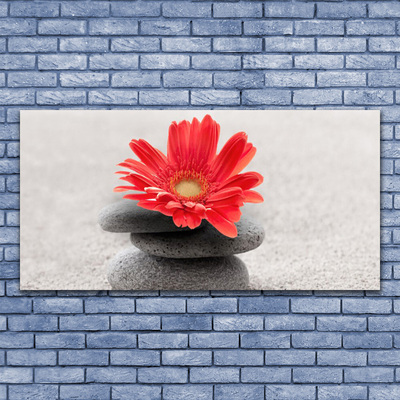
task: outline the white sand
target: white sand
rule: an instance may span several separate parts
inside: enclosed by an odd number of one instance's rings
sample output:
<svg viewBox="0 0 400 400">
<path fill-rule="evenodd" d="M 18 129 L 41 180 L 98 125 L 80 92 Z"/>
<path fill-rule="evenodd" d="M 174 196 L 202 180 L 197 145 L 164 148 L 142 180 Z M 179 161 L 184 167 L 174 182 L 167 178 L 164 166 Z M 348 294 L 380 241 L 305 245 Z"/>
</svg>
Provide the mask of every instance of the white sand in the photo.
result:
<svg viewBox="0 0 400 400">
<path fill-rule="evenodd" d="M 240 257 L 248 264 L 252 289 L 285 290 L 332 290 L 379 289 L 379 111 L 219 111 L 209 112 L 221 125 L 221 145 L 236 131 L 245 131 L 259 150 L 249 169 L 261 172 L 266 181 L 259 189 L 266 199 L 262 205 L 247 205 L 245 211 L 256 217 L 266 230 L 266 239 L 261 247 Z M 21 136 L 21 289 L 45 290 L 50 289 L 101 290 L 110 288 L 106 278 L 106 262 L 120 250 L 130 245 L 129 235 L 103 232 L 97 224 L 97 212 L 105 205 L 123 196 L 111 191 L 117 183 L 115 164 L 133 155 L 128 146 L 130 138 L 144 138 L 165 151 L 169 122 L 203 116 L 205 111 L 172 110 L 164 111 L 22 111 Z"/>
</svg>

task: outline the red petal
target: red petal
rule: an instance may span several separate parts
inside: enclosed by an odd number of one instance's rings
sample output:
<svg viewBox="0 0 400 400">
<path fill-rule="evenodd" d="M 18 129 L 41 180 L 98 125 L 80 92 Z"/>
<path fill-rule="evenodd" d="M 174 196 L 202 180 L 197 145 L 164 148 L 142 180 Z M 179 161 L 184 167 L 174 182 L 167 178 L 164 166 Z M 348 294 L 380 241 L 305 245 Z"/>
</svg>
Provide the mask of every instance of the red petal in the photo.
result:
<svg viewBox="0 0 400 400">
<path fill-rule="evenodd" d="M 242 189 L 239 187 L 229 187 L 218 191 L 210 196 L 209 197 L 207 201 L 208 202 L 213 202 L 223 200 L 231 197 L 236 196 L 242 195 Z"/>
<path fill-rule="evenodd" d="M 186 227 L 187 225 L 186 219 L 185 218 L 185 214 L 184 210 L 179 210 L 176 210 L 173 215 L 173 221 L 177 227 Z"/>
<path fill-rule="evenodd" d="M 193 229 L 197 227 L 201 224 L 202 218 L 198 215 L 194 213 L 188 212 L 185 213 L 185 214 L 187 222 L 189 228 Z"/>
<path fill-rule="evenodd" d="M 138 140 L 133 139 L 130 143 L 130 146 L 132 150 L 139 158 L 150 170 L 157 173 L 160 169 L 164 169 L 167 165 L 167 160 L 164 154 L 163 154 L 152 146 L 146 141 L 142 139 Z"/>
<path fill-rule="evenodd" d="M 237 229 L 233 222 L 230 221 L 225 218 L 217 212 L 211 209 L 209 209 L 206 213 L 206 218 L 209 222 L 212 225 L 221 233 L 226 236 L 233 238 L 237 236 Z"/>
<path fill-rule="evenodd" d="M 120 178 L 120 179 L 128 182 L 131 183 L 137 187 L 141 190 L 144 191 L 146 187 L 149 187 L 154 186 L 154 183 L 147 178 L 144 177 L 140 175 L 132 173 L 128 175 Z"/>
<path fill-rule="evenodd" d="M 226 219 L 233 222 L 237 222 L 239 221 L 242 214 L 239 207 L 233 206 L 226 206 L 224 207 L 220 207 L 215 209 L 215 211 L 216 211 L 220 214 Z"/>
<path fill-rule="evenodd" d="M 176 201 L 169 201 L 165 206 L 166 209 L 183 209 L 183 207 L 181 203 Z"/>
<path fill-rule="evenodd" d="M 186 160 L 188 153 L 189 147 L 190 127 L 190 123 L 187 121 L 181 121 L 178 125 L 174 120 L 169 128 L 167 151 L 168 161 L 172 163 L 178 163 L 182 160 Z"/>
<path fill-rule="evenodd" d="M 137 200 L 145 200 L 150 199 L 154 197 L 152 194 L 142 193 L 138 194 L 128 194 L 122 197 L 126 199 Z"/>
<path fill-rule="evenodd" d="M 215 180 L 221 182 L 228 178 L 232 173 L 236 166 L 242 154 L 247 142 L 247 137 L 244 132 L 239 132 L 231 137 L 214 160 L 212 165 L 212 169 L 214 172 L 213 176 Z"/>
<path fill-rule="evenodd" d="M 263 176 L 256 172 L 247 172 L 242 174 L 232 176 L 220 187 L 220 191 L 221 190 L 228 187 L 239 187 L 244 190 L 250 189 L 259 185 L 263 182 Z"/>
<path fill-rule="evenodd" d="M 125 161 L 117 165 L 127 168 L 128 168 L 136 172 L 149 178 L 151 178 L 153 174 L 151 170 L 145 165 L 138 161 L 131 159 L 126 159 Z"/>
<path fill-rule="evenodd" d="M 113 189 L 114 192 L 122 192 L 132 190 L 141 190 L 137 188 L 138 187 L 132 186 L 118 186 Z"/>
<path fill-rule="evenodd" d="M 252 190 L 247 190 L 242 193 L 246 196 L 245 197 L 244 201 L 250 203 L 260 203 L 264 201 L 263 197 L 257 192 Z"/>
<path fill-rule="evenodd" d="M 232 175 L 238 174 L 240 172 L 248 165 L 256 153 L 256 149 L 251 143 L 247 143 L 245 148 L 239 161 L 234 169 L 231 174 Z"/>
</svg>

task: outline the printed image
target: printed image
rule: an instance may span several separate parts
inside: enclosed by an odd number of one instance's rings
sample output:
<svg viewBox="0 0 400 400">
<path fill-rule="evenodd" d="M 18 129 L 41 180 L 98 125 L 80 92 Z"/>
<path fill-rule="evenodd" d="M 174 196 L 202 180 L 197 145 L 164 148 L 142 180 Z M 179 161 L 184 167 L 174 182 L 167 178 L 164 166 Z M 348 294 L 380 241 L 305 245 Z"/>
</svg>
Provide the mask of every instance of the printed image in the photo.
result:
<svg viewBox="0 0 400 400">
<path fill-rule="evenodd" d="M 21 290 L 358 290 L 379 290 L 379 111 L 142 110 L 99 110 L 35 111 L 21 111 Z"/>
</svg>

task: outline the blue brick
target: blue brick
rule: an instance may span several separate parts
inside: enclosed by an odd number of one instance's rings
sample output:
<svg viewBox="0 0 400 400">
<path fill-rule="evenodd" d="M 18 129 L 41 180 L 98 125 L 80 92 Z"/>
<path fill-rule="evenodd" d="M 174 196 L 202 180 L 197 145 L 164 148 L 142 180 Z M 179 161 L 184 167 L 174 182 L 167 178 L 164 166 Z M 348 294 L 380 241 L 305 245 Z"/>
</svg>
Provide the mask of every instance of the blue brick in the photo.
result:
<svg viewBox="0 0 400 400">
<path fill-rule="evenodd" d="M 143 35 L 155 35 L 159 36 L 182 35 L 190 35 L 190 22 L 182 20 L 171 21 L 165 20 L 155 21 L 145 20 L 141 22 L 141 28 L 140 33 Z"/>
<path fill-rule="evenodd" d="M 317 3 L 317 17 L 320 18 L 346 19 L 349 18 L 359 18 L 366 17 L 367 15 L 366 5 L 359 3 L 344 3 L 340 4 L 330 3 Z"/>
<path fill-rule="evenodd" d="M 153 349 L 174 348 L 186 348 L 188 344 L 188 334 L 172 333 L 150 333 L 148 334 L 139 334 L 138 342 L 139 344 L 139 348 Z"/>
<path fill-rule="evenodd" d="M 212 364 L 212 351 L 194 350 L 168 350 L 162 352 L 162 364 L 164 365 L 201 366 L 206 366 Z"/>
<path fill-rule="evenodd" d="M 289 299 L 276 297 L 271 298 L 265 297 L 253 297 L 248 298 L 239 298 L 239 312 L 242 313 L 287 313 L 289 310 Z"/>
<path fill-rule="evenodd" d="M 256 89 L 252 90 L 244 90 L 242 93 L 242 103 L 245 105 L 261 105 L 265 104 L 270 105 L 289 105 L 291 102 L 291 95 L 290 91 L 286 90 L 275 90 Z"/>
<path fill-rule="evenodd" d="M 344 90 L 344 100 L 345 104 L 352 105 L 384 105 L 393 104 L 393 92 L 390 90 L 363 89 L 365 90 Z"/>
<path fill-rule="evenodd" d="M 372 52 L 398 52 L 400 47 L 400 38 L 392 37 L 378 38 L 380 37 L 369 38 L 369 50 Z"/>
<path fill-rule="evenodd" d="M 199 3 L 177 2 L 168 2 L 162 5 L 162 13 L 164 17 L 181 18 L 204 18 L 211 17 L 211 3 Z"/>
<path fill-rule="evenodd" d="M 136 383 L 136 370 L 132 368 L 116 367 L 109 367 L 107 368 L 87 368 L 86 373 L 86 382 L 91 383 Z"/>
<path fill-rule="evenodd" d="M 361 20 L 356 21 L 346 21 L 346 31 L 347 35 L 395 35 L 395 21 L 387 21 Z M 377 3 L 381 8 L 384 3 Z M 371 6 L 375 5 L 371 3 L 369 10 L 371 14 Z"/>
<path fill-rule="evenodd" d="M 19 264 L 15 263 L 9 263 L 5 264 L 2 264 L 0 270 L 0 277 L 10 279 L 19 277 Z"/>
<path fill-rule="evenodd" d="M 161 46 L 163 52 L 181 52 L 183 47 L 186 52 L 211 52 L 211 39 L 207 38 L 163 38 Z"/>
<path fill-rule="evenodd" d="M 249 3 L 242 2 L 238 3 L 218 3 L 214 4 L 213 13 L 214 18 L 223 18 L 230 17 L 234 18 L 243 17 L 262 17 L 262 4 L 254 3 Z"/>
<path fill-rule="evenodd" d="M 5 249 L 4 256 L 5 260 L 8 261 L 19 261 L 20 257 L 20 255 L 19 248 L 13 247 L 8 247 Z"/>
<path fill-rule="evenodd" d="M 187 311 L 190 313 L 233 313 L 237 311 L 237 300 L 234 298 L 200 298 L 196 299 L 192 298 L 187 300 Z"/>
<path fill-rule="evenodd" d="M 11 366 L 52 366 L 56 365 L 56 361 L 57 357 L 56 351 L 50 350 L 28 350 L 11 350 L 7 352 L 7 364 Z"/>
<path fill-rule="evenodd" d="M 99 55 L 94 55 L 90 56 L 89 61 L 90 68 L 96 70 L 104 70 L 109 69 L 113 70 L 134 69 L 138 69 L 138 56 L 134 54 L 125 55 L 121 54 L 101 54 Z"/>
<path fill-rule="evenodd" d="M 5 55 L 0 55 L 0 68 L 4 70 L 15 70 L 13 69 L 20 70 L 20 69 L 29 70 L 34 69 L 35 63 L 35 55 L 11 55 L 7 54 Z"/>
<path fill-rule="evenodd" d="M 109 4 L 102 2 L 84 2 L 82 3 L 76 2 L 61 3 L 61 16 L 66 17 L 103 17 L 109 15 Z"/>
<path fill-rule="evenodd" d="M 336 53 L 349 52 L 366 52 L 366 39 L 358 38 L 317 38 L 317 51 L 322 52 L 332 52 Z"/>
<path fill-rule="evenodd" d="M 109 86 L 109 77 L 108 73 L 88 72 L 83 72 L 77 73 L 73 72 L 67 73 L 62 72 L 60 75 L 60 82 L 61 86 L 66 87 L 105 87 Z M 41 75 L 45 74 L 42 71 Z"/>
<path fill-rule="evenodd" d="M 328 350 L 326 351 L 318 351 L 317 356 L 317 364 L 324 366 L 367 366 L 367 352 L 354 351 L 334 350 Z"/>
<path fill-rule="evenodd" d="M 91 399 L 100 400 L 106 400 L 110 398 L 110 386 L 106 385 L 96 384 L 92 384 L 88 385 L 60 385 L 60 399 L 68 399 L 79 398 L 87 400 Z"/>
<path fill-rule="evenodd" d="M 304 21 L 295 21 L 295 32 L 297 35 L 306 36 L 325 35 L 330 36 L 337 35 L 341 36 L 344 35 L 344 21 L 332 21 L 310 20 L 306 20 Z"/>
<path fill-rule="evenodd" d="M 272 71 L 265 73 L 265 86 L 270 87 L 315 87 L 315 73 L 293 71 L 287 72 L 278 72 Z"/>
<path fill-rule="evenodd" d="M 240 105 L 240 96 L 239 92 L 219 90 L 191 90 L 191 104 L 194 105 Z"/>
<path fill-rule="evenodd" d="M 221 333 L 211 332 L 209 333 L 193 333 L 189 335 L 189 346 L 192 348 L 238 348 L 239 344 L 239 333 Z"/>
<path fill-rule="evenodd" d="M 158 52 L 160 49 L 160 41 L 158 38 L 146 37 L 128 37 L 124 38 L 116 38 L 111 40 L 111 50 L 114 52 Z"/>
<path fill-rule="evenodd" d="M 400 365 L 400 351 L 396 350 L 378 350 L 380 351 L 372 350 L 374 351 L 369 351 L 368 357 L 368 361 L 369 365 L 393 365 L 397 366 Z"/>
<path fill-rule="evenodd" d="M 266 385 L 265 390 L 266 399 L 296 400 L 314 400 L 316 397 L 316 390 L 315 386 L 303 385 Z M 336 384 L 334 388 L 337 388 Z"/>
<path fill-rule="evenodd" d="M 380 317 L 370 317 L 368 321 L 369 330 L 372 331 L 399 331 L 400 329 L 400 316 L 384 316 Z"/>
<path fill-rule="evenodd" d="M 89 35 L 134 35 L 138 34 L 138 22 L 134 20 L 128 19 L 94 19 L 89 21 Z"/>
<path fill-rule="evenodd" d="M 297 3 L 295 4 L 279 2 L 267 2 L 264 7 L 264 16 L 270 18 L 313 18 L 314 14 L 314 4 L 306 3 Z"/>
<path fill-rule="evenodd" d="M 328 71 L 324 72 L 317 72 L 317 82 L 318 86 L 323 87 L 348 86 L 366 86 L 366 72 L 352 72 L 342 71 L 338 72 L 334 71 Z"/>
<path fill-rule="evenodd" d="M 15 385 L 9 386 L 9 399 L 12 400 L 26 399 L 45 400 L 52 398 L 58 398 L 58 389 L 57 385 L 43 385 L 31 384 L 29 385 Z"/>
<path fill-rule="evenodd" d="M 214 365 L 220 365 L 235 366 L 248 365 L 255 366 L 264 364 L 264 355 L 263 351 L 259 350 L 215 350 L 214 353 Z"/>
<path fill-rule="evenodd" d="M 19 139 L 19 126 L 16 124 L 12 124 L 4 125 L 4 124 L 0 126 L 0 139 L 5 140 L 15 140 Z M 16 90 L 17 93 L 21 93 L 22 94 L 26 92 L 24 91 Z"/>
<path fill-rule="evenodd" d="M 85 378 L 84 377 L 84 368 L 76 367 L 63 368 L 55 367 L 50 368 L 39 368 L 35 369 L 35 382 L 42 383 L 83 383 Z"/>
<path fill-rule="evenodd" d="M 346 385 L 338 385 L 324 386 L 318 385 L 318 398 L 321 400 L 348 400 L 353 399 L 366 400 L 368 395 L 366 390 L 368 390 L 366 386 Z"/>
<path fill-rule="evenodd" d="M 56 331 L 58 327 L 57 317 L 53 316 L 40 316 L 28 315 L 26 316 L 10 316 L 8 319 L 8 326 L 9 330 L 14 331 Z M 13 299 L 11 300 L 27 300 L 23 298 Z"/>
<path fill-rule="evenodd" d="M 240 56 L 232 55 L 211 55 L 192 55 L 192 66 L 194 69 L 209 70 L 237 70 L 241 69 L 241 60 Z M 189 67 L 189 60 L 183 65 Z M 164 54 L 163 57 L 167 57 Z M 182 57 L 187 57 L 185 56 L 179 56 Z M 181 69 L 182 67 L 177 66 Z M 143 64 L 140 65 L 143 67 Z M 149 65 L 151 64 L 149 61 Z"/>
<path fill-rule="evenodd" d="M 0 160 L 0 173 L 18 173 L 19 171 L 19 161 L 17 160 L 13 160 L 4 159 Z M 8 196 L 3 199 L 2 204 L 6 206 L 7 204 L 12 208 L 17 208 L 12 205 L 13 203 L 14 205 L 14 199 L 16 199 L 16 196 L 9 195 L 5 195 L 3 196 Z M 6 231 L 2 232 L 6 234 Z"/>
<path fill-rule="evenodd" d="M 181 88 L 206 87 L 212 87 L 212 75 L 210 72 L 192 71 L 171 71 L 163 73 L 163 81 L 164 87 Z M 157 80 L 154 80 L 154 86 L 160 86 L 160 78 L 158 74 Z"/>
<path fill-rule="evenodd" d="M 262 385 L 244 384 L 239 385 L 215 385 L 215 393 L 214 400 L 226 400 L 228 399 L 233 400 L 264 400 L 264 388 Z"/>
<path fill-rule="evenodd" d="M 159 55 L 142 55 L 140 58 L 140 65 L 142 69 L 189 69 L 189 56 L 185 55 L 171 55 L 161 54 Z"/>
<path fill-rule="evenodd" d="M 213 52 L 233 52 L 235 53 L 240 52 L 262 52 L 262 38 L 214 38 L 213 43 Z"/>
<path fill-rule="evenodd" d="M 185 315 L 183 316 L 162 316 L 162 329 L 166 331 L 189 331 L 194 330 L 199 331 L 212 329 L 212 317 L 210 316 Z"/>
<path fill-rule="evenodd" d="M 316 361 L 316 354 L 314 351 L 304 350 L 265 350 L 265 364 L 278 366 L 285 365 L 314 365 Z"/>
<path fill-rule="evenodd" d="M 118 17 L 152 17 L 160 15 L 160 5 L 155 2 L 148 3 L 144 2 L 117 2 L 111 5 L 111 15 Z"/>
<path fill-rule="evenodd" d="M 342 383 L 342 369 L 336 368 L 324 367 L 326 368 L 293 368 L 293 382 L 296 383 Z"/>
<path fill-rule="evenodd" d="M 6 383 L 10 384 L 15 383 L 29 383 L 33 381 L 33 369 L 24 367 L 20 368 L 14 368 L 4 367 L 0 369 L 0 383 Z"/>
<path fill-rule="evenodd" d="M 177 90 L 173 91 L 162 91 L 139 91 L 139 104 L 142 105 L 187 105 L 189 102 L 189 92 L 184 90 Z M 170 312 L 183 312 L 178 310 L 182 309 L 178 306 L 178 308 Z M 160 311 L 163 312 L 169 312 L 167 311 Z"/>
<path fill-rule="evenodd" d="M 110 352 L 110 359 L 111 365 L 137 366 L 160 366 L 160 354 L 158 351 L 148 350 L 114 350 Z"/>
<path fill-rule="evenodd" d="M 65 52 L 104 52 L 108 51 L 108 40 L 103 38 L 93 38 L 60 38 L 60 51 Z"/>
<path fill-rule="evenodd" d="M 152 367 L 148 368 L 138 368 L 138 382 L 143 383 L 187 383 L 188 379 L 188 372 L 187 368 L 163 367 L 157 368 Z"/>
<path fill-rule="evenodd" d="M 181 313 L 185 312 L 186 305 L 186 301 L 183 299 L 173 299 L 151 298 L 146 299 L 137 299 L 136 304 L 138 314 L 139 313 Z"/>
<path fill-rule="evenodd" d="M 73 316 L 64 316 L 60 317 L 60 329 L 68 331 L 69 330 L 85 330 L 90 331 L 105 330 L 109 330 L 109 317 L 105 316 L 97 316 L 75 315 Z"/>
<path fill-rule="evenodd" d="M 2 73 L 0 75 L 0 87 L 4 87 L 5 85 L 5 75 L 6 74 Z M 0 116 L 0 121 L 3 122 L 5 121 L 5 110 L 3 109 L 1 109 Z"/>
<path fill-rule="evenodd" d="M 10 16 L 15 17 L 57 17 L 59 14 L 59 6 L 57 3 L 45 2 L 33 2 L 29 3 L 23 2 L 14 2 L 10 4 Z"/>
<path fill-rule="evenodd" d="M 104 350 L 60 350 L 59 353 L 59 365 L 90 365 L 101 366 L 108 365 L 108 352 Z"/>
<path fill-rule="evenodd" d="M 255 331 L 263 329 L 263 316 L 239 316 L 233 315 L 231 316 L 214 316 L 214 330 L 219 331 L 233 331 L 237 330 L 242 331 Z"/>
<path fill-rule="evenodd" d="M 57 52 L 57 38 L 50 38 L 28 37 L 11 37 L 8 42 L 8 46 L 9 52 L 16 53 L 38 53 Z"/>
<path fill-rule="evenodd" d="M 38 298 L 33 300 L 33 309 L 35 313 L 56 314 L 81 313 L 83 312 L 83 303 L 81 299 L 54 298 Z"/>
<path fill-rule="evenodd" d="M 85 69 L 87 65 L 87 59 L 85 55 L 70 54 L 57 54 L 53 55 L 38 55 L 38 69 L 41 70 L 70 70 L 68 69 L 77 70 L 75 69 L 81 70 Z"/>
<path fill-rule="evenodd" d="M 396 17 L 400 17 L 400 4 L 396 2 L 385 2 L 383 3 L 371 3 L 369 6 L 369 17 L 374 18 L 388 18 L 392 19 Z"/>
<path fill-rule="evenodd" d="M 257 36 L 270 35 L 289 35 L 293 34 L 293 25 L 291 21 L 266 20 L 260 21 L 245 21 L 243 25 L 245 35 L 253 35 Z M 273 38 L 278 40 L 281 38 Z"/>
<path fill-rule="evenodd" d="M 379 383 L 394 382 L 394 372 L 392 368 L 387 368 L 373 367 L 375 368 L 368 367 L 363 368 L 345 368 L 344 373 L 344 378 L 345 382 L 356 383 L 368 382 L 369 383 Z"/>
<path fill-rule="evenodd" d="M 37 24 L 35 19 L 28 19 L 22 18 L 20 19 L 15 18 L 11 19 L 4 19 L 0 20 L 0 36 L 4 36 L 27 35 L 34 35 L 36 32 L 36 26 Z"/>
<path fill-rule="evenodd" d="M 112 387 L 112 398 L 122 400 L 140 400 L 144 399 L 155 400 L 161 400 L 161 386 L 156 386 L 140 385 L 134 384 L 136 385 L 120 385 Z"/>
<path fill-rule="evenodd" d="M 357 333 L 355 334 L 345 334 L 343 337 L 343 347 L 346 348 L 362 349 L 377 348 L 392 348 L 392 338 L 390 334 L 384 333 Z"/>
<path fill-rule="evenodd" d="M 31 312 L 31 300 L 27 298 L 1 298 L 0 301 L 0 309 L 4 312 L 16 314 L 14 313 L 21 313 L 26 314 Z M 14 317 L 9 317 L 12 318 L 16 318 Z"/>
<path fill-rule="evenodd" d="M 240 372 L 239 368 L 217 367 L 211 368 L 190 368 L 190 382 L 195 383 L 239 383 Z"/>
<path fill-rule="evenodd" d="M 314 39 L 310 38 L 299 38 L 277 37 L 271 38 L 265 38 L 264 40 L 265 50 L 268 52 L 286 52 L 284 53 L 293 52 L 311 52 L 315 50 Z"/>
<path fill-rule="evenodd" d="M 22 348 L 32 348 L 34 345 L 34 334 L 30 333 L 0 332 L 0 341 L 2 349 L 12 348 L 10 349 L 17 348 L 15 349 Z"/>
<path fill-rule="evenodd" d="M 91 333 L 87 335 L 87 347 L 90 348 L 136 348 L 136 334 L 132 333 L 112 332 L 101 332 L 99 333 Z"/>
<path fill-rule="evenodd" d="M 98 314 L 105 313 L 133 313 L 135 310 L 135 299 L 104 298 L 90 298 L 85 300 L 85 313 L 94 313 Z"/>
<path fill-rule="evenodd" d="M 284 315 L 278 316 L 267 316 L 265 319 L 265 330 L 288 330 L 303 331 L 314 330 L 315 324 L 315 318 L 310 316 Z"/>
<path fill-rule="evenodd" d="M 379 386 L 372 386 L 370 387 L 369 398 L 371 400 L 384 400 L 398 398 L 400 395 L 400 386 L 396 385 L 390 385 L 386 386 L 382 385 L 377 385 Z"/>
<path fill-rule="evenodd" d="M 342 301 L 343 313 L 362 314 L 390 314 L 392 309 L 391 300 L 379 299 L 344 299 Z"/>
<path fill-rule="evenodd" d="M 241 334 L 240 340 L 242 349 L 243 348 L 290 348 L 290 334 L 286 333 L 279 333 L 259 332 L 256 333 L 247 333 Z"/>
<path fill-rule="evenodd" d="M 295 348 L 341 348 L 341 334 L 337 333 L 315 332 L 309 332 L 305 333 L 292 333 L 292 346 Z"/>
<path fill-rule="evenodd" d="M 376 87 L 391 87 L 391 86 L 395 87 L 400 85 L 400 71 L 373 71 L 375 72 L 370 72 L 368 76 L 368 82 L 369 86 Z"/>
<path fill-rule="evenodd" d="M 317 329 L 320 331 L 365 331 L 367 326 L 367 322 L 365 317 L 338 316 L 329 316 L 325 317 L 321 316 L 322 317 L 317 317 Z"/>
<path fill-rule="evenodd" d="M 69 90 L 71 91 L 65 90 L 47 90 L 38 92 L 37 93 L 36 100 L 37 104 L 44 105 L 69 105 L 86 104 L 86 91 Z"/>
<path fill-rule="evenodd" d="M 42 72 L 10 72 L 8 75 L 8 86 L 11 87 L 57 87 L 57 79 L 56 74 L 52 73 Z"/>
<path fill-rule="evenodd" d="M 365 54 L 361 55 L 346 55 L 346 68 L 353 69 L 389 69 L 394 68 L 395 63 L 394 56 L 390 55 L 380 55 Z"/>
<path fill-rule="evenodd" d="M 40 20 L 38 23 L 38 33 L 42 35 L 82 35 L 86 33 L 86 26 L 85 21 L 72 20 L 66 19 L 62 20 L 58 19 L 56 20 Z"/>
<path fill-rule="evenodd" d="M 276 368 L 254 367 L 242 368 L 241 374 L 241 378 L 242 382 L 247 383 L 290 383 L 291 379 L 291 368 Z"/>
<path fill-rule="evenodd" d="M 159 330 L 161 325 L 160 321 L 160 317 L 156 316 L 129 315 L 127 316 L 111 316 L 111 329 L 116 330 Z"/>
<path fill-rule="evenodd" d="M 18 193 L 20 189 L 19 180 L 19 176 L 11 176 L 7 177 L 7 189 L 9 192 Z"/>
<path fill-rule="evenodd" d="M 207 400 L 212 398 L 213 394 L 213 390 L 212 386 L 206 385 L 189 385 L 187 384 L 183 386 L 181 385 L 165 385 L 163 388 L 163 400 L 185 400 L 190 399 L 203 400 Z"/>
<path fill-rule="evenodd" d="M 325 55 L 319 54 L 317 55 L 296 55 L 294 62 L 296 68 L 303 69 L 339 69 L 343 67 L 344 63 L 344 57 L 341 55 Z"/>
<path fill-rule="evenodd" d="M 231 20 L 196 20 L 192 22 L 193 35 L 197 35 L 200 36 L 204 35 L 209 36 L 225 36 L 227 35 L 231 36 L 240 35 L 242 30 L 242 26 L 241 21 Z"/>
<path fill-rule="evenodd" d="M 291 306 L 292 312 L 297 313 L 340 313 L 340 299 L 328 298 L 309 299 L 305 298 L 293 298 L 291 302 Z"/>
<path fill-rule="evenodd" d="M 6 3 L 1 3 L 0 6 L 0 16 L 2 17 L 6 17 L 8 12 L 8 4 Z"/>
</svg>

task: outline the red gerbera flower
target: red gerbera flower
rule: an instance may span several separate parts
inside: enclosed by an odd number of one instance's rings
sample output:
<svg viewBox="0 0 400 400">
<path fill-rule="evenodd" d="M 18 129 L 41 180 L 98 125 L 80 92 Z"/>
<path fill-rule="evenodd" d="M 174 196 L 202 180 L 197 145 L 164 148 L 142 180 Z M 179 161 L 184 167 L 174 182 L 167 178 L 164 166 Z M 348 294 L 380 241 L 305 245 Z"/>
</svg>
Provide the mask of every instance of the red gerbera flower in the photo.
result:
<svg viewBox="0 0 400 400">
<path fill-rule="evenodd" d="M 240 173 L 249 163 L 256 153 L 256 149 L 252 144 L 247 142 L 247 135 L 243 132 L 237 133 L 230 138 L 218 154 L 216 152 L 219 138 L 220 126 L 207 114 L 200 123 L 195 117 L 191 123 L 185 120 L 179 123 L 173 122 L 169 128 L 167 156 L 143 139 L 130 141 L 130 147 L 141 162 L 132 159 L 128 159 L 117 165 L 128 168 L 134 172 L 121 171 L 116 172 L 125 176 L 119 178 L 128 182 L 133 186 L 119 186 L 113 190 L 119 192 L 131 190 L 144 193 L 124 195 L 126 199 L 139 200 L 138 206 L 170 216 L 178 227 L 197 228 L 204 218 L 219 231 L 229 237 L 237 237 L 237 230 L 234 223 L 240 220 L 241 213 L 240 208 L 245 202 L 259 203 L 264 200 L 258 192 L 250 190 L 263 182 L 263 176 L 256 172 Z"/>
</svg>

